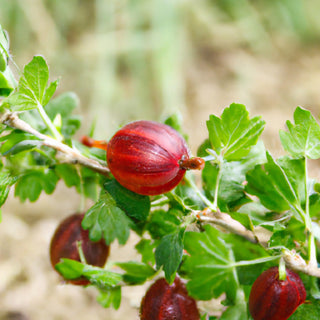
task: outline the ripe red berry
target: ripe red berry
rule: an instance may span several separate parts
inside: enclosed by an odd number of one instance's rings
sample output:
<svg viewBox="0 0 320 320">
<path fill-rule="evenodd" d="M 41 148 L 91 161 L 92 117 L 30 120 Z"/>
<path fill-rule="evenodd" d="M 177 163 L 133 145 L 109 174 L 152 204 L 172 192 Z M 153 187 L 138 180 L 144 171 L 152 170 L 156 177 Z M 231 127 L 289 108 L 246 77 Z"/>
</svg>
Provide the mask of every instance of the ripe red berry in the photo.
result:
<svg viewBox="0 0 320 320">
<path fill-rule="evenodd" d="M 286 320 L 291 316 L 300 304 L 304 303 L 306 296 L 306 292 L 303 283 L 298 275 L 291 270 L 287 269 L 286 272 L 286 280 L 279 280 L 279 276 L 278 267 L 272 267 L 264 272 L 257 278 L 252 287 L 249 299 L 249 309 L 254 320 Z"/>
<path fill-rule="evenodd" d="M 53 269 L 58 262 L 60 262 L 60 258 L 66 258 L 78 261 L 80 260 L 77 244 L 77 242 L 81 242 L 81 246 L 87 263 L 94 266 L 103 267 L 109 254 L 109 248 L 102 239 L 98 242 L 92 242 L 89 238 L 88 230 L 82 229 L 81 224 L 84 214 L 73 214 L 62 221 L 58 226 L 51 240 L 50 249 L 50 258 Z M 69 283 L 80 285 L 86 285 L 90 283 L 85 277 L 73 280 L 68 280 Z"/>
<path fill-rule="evenodd" d="M 188 295 L 188 293 L 180 278 L 176 277 L 176 278 L 172 285 L 168 284 L 165 279 L 159 279 L 149 288 L 141 303 L 140 312 L 140 320 L 199 320 L 200 318 L 198 310 L 196 305 L 196 301 Z"/>
</svg>

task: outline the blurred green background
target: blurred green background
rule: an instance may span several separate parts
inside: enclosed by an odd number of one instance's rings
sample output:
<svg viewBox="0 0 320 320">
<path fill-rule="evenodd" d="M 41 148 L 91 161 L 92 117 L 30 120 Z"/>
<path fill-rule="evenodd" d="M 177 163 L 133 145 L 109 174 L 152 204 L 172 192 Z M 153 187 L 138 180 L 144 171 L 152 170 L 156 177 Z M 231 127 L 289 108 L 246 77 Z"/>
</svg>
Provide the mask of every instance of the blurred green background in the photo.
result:
<svg viewBox="0 0 320 320">
<path fill-rule="evenodd" d="M 185 115 L 186 121 L 204 121 L 209 113 L 217 112 L 234 101 L 247 104 L 249 109 L 282 108 L 293 108 L 299 105 L 319 109 L 319 96 L 310 87 L 314 79 L 303 79 L 304 70 L 319 68 L 319 62 L 313 66 L 309 59 L 317 58 L 320 38 L 320 2 L 315 0 L 150 0 L 45 0 L 0 0 L 0 22 L 11 36 L 11 51 L 18 65 L 22 67 L 36 54 L 42 54 L 47 58 L 52 78 L 61 77 L 60 91 L 73 90 L 79 95 L 81 102 L 81 111 L 88 123 L 96 118 L 98 138 L 109 137 L 121 123 L 140 118 L 162 120 L 169 114 L 178 111 Z M 197 123 L 199 128 L 204 123 Z"/>
<path fill-rule="evenodd" d="M 205 122 L 211 113 L 220 114 L 221 110 L 233 102 L 244 103 L 252 115 L 260 114 L 268 122 L 264 134 L 266 145 L 276 154 L 282 153 L 277 131 L 284 127 L 285 119 L 292 119 L 292 114 L 297 105 L 309 108 L 317 117 L 320 112 L 320 0 L 97 0 L 0 0 L 0 25 L 9 32 L 13 58 L 21 68 L 36 54 L 44 55 L 49 65 L 52 79 L 60 77 L 59 92 L 73 91 L 80 97 L 80 108 L 77 112 L 83 116 L 82 133 L 87 133 L 92 122 L 96 121 L 95 138 L 108 139 L 119 125 L 137 119 L 162 120 L 176 111 L 183 116 L 185 131 L 190 135 L 190 147 L 194 153 L 206 135 Z M 6 243 L 7 260 L 0 261 L 0 273 L 8 275 L 5 281 L 0 282 L 0 309 L 23 312 L 18 319 L 23 320 L 23 314 L 30 319 L 88 319 L 88 314 L 95 319 L 136 319 L 143 290 L 128 289 L 125 293 L 120 311 L 104 310 L 94 301 L 95 292 L 64 286 L 56 287 L 57 279 L 47 260 L 46 252 L 50 235 L 59 219 L 67 214 L 62 209 L 56 214 L 58 204 L 70 211 L 77 207 L 78 198 L 73 199 L 73 191 L 64 190 L 55 192 L 55 198 L 43 196 L 38 203 L 20 205 L 12 200 L 5 210 L 12 211 L 12 215 L 5 215 L 0 239 L 1 243 Z M 13 236 L 10 227 L 20 230 L 19 237 Z M 11 319 L 9 314 L 0 314 L 0 320 Z M 129 253 L 123 252 L 123 259 L 128 259 Z M 116 259 L 122 254 L 115 249 Z"/>
</svg>

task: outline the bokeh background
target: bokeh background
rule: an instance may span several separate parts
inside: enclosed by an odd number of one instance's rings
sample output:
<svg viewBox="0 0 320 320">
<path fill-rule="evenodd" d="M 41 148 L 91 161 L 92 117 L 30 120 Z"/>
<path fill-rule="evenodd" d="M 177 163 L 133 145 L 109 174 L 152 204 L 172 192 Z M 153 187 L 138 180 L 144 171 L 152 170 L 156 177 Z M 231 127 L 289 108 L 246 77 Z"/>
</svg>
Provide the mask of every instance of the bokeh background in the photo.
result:
<svg viewBox="0 0 320 320">
<path fill-rule="evenodd" d="M 88 132 L 92 122 L 96 123 L 95 138 L 108 139 L 121 124 L 138 119 L 162 120 L 173 113 L 181 114 L 191 149 L 194 153 L 206 135 L 206 121 L 211 113 L 218 114 L 232 102 L 244 103 L 252 115 L 261 115 L 267 122 L 263 137 L 266 145 L 276 155 L 282 154 L 278 133 L 298 105 L 310 109 L 317 118 L 320 112 L 320 1 L 313 0 L 89 0 L 0 0 L 0 25 L 9 32 L 13 58 L 21 69 L 36 54 L 44 55 L 49 65 L 52 79 L 60 78 L 59 92 L 72 91 L 78 95 L 80 103 L 77 113 L 83 117 L 82 133 Z M 3 209 L 3 221 L 0 225 L 0 320 L 22 320 L 109 319 L 138 319 L 138 307 L 144 290 L 140 288 L 125 289 L 121 307 L 118 311 L 102 309 L 95 301 L 96 291 L 61 284 L 58 277 L 51 269 L 48 258 L 48 248 L 51 235 L 59 220 L 77 210 L 79 201 L 75 191 L 60 184 L 55 193 L 50 197 L 43 195 L 38 202 L 21 204 L 11 196 Z M 131 240 L 125 247 L 113 246 L 111 259 L 120 260 L 134 259 L 133 245 L 136 239 L 133 234 Z M 312 174 L 317 175 L 317 165 Z"/>
</svg>

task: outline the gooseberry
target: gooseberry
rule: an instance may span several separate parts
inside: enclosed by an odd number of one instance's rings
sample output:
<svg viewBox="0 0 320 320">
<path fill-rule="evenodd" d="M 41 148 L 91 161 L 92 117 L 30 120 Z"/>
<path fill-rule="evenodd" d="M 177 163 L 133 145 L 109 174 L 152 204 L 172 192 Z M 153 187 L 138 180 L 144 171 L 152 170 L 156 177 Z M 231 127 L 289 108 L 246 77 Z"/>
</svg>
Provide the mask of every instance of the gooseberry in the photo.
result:
<svg viewBox="0 0 320 320">
<path fill-rule="evenodd" d="M 286 280 L 279 280 L 279 274 L 278 267 L 273 267 L 263 272 L 258 278 L 257 278 L 252 287 L 249 298 L 249 310 L 254 320 L 286 320 L 292 315 L 300 304 L 304 303 L 306 296 L 306 291 L 302 281 L 296 273 L 289 269 L 286 270 Z"/>
<path fill-rule="evenodd" d="M 116 132 L 109 142 L 93 140 L 87 137 L 82 138 L 82 143 L 88 146 L 101 148 L 107 150 L 107 161 L 110 171 L 114 177 L 121 185 L 130 190 L 139 194 L 146 195 L 158 195 L 169 191 L 176 187 L 183 178 L 187 169 L 202 169 L 204 166 L 204 160 L 198 157 L 190 158 L 190 152 L 184 139 L 177 131 L 167 125 L 151 121 L 136 121 L 126 125 Z"/>
<path fill-rule="evenodd" d="M 103 239 L 95 243 L 89 239 L 89 231 L 82 229 L 81 224 L 84 214 L 77 213 L 69 216 L 62 221 L 57 227 L 51 240 L 50 249 L 50 258 L 53 269 L 58 262 L 60 262 L 60 258 L 66 258 L 78 261 L 80 261 L 80 257 L 78 247 L 78 242 L 80 242 L 85 259 L 88 264 L 100 267 L 103 267 L 109 255 L 109 247 L 105 243 Z M 86 285 L 90 283 L 86 278 L 82 277 L 81 278 L 72 280 L 67 280 L 67 282 L 77 285 Z"/>
<path fill-rule="evenodd" d="M 146 294 L 142 300 L 140 310 L 140 320 L 145 320 L 200 320 L 199 312 L 195 300 L 189 296 L 185 286 L 179 277 L 176 277 L 172 285 L 170 286 L 164 278 L 159 279 L 147 290 Z"/>
</svg>

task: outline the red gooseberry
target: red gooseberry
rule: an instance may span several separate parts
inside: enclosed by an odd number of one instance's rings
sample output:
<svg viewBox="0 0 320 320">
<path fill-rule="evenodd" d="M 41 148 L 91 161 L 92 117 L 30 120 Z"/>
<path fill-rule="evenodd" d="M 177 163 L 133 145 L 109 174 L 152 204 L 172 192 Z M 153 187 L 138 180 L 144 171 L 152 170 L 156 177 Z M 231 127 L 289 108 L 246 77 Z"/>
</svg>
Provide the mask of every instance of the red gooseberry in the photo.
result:
<svg viewBox="0 0 320 320">
<path fill-rule="evenodd" d="M 109 254 L 109 246 L 106 245 L 103 239 L 97 242 L 92 242 L 89 238 L 89 231 L 82 229 L 81 224 L 84 214 L 76 213 L 65 218 L 57 227 L 51 240 L 50 247 L 50 258 L 53 269 L 57 263 L 59 263 L 61 258 L 66 258 L 78 261 L 80 261 L 79 251 L 77 243 L 80 242 L 85 259 L 88 264 L 100 267 L 104 267 Z M 67 282 L 77 285 L 86 285 L 90 283 L 86 278 L 82 277 L 81 278 L 72 280 L 67 280 Z"/>
<path fill-rule="evenodd" d="M 142 300 L 140 310 L 140 319 L 143 320 L 199 320 L 200 317 L 195 300 L 189 296 L 185 286 L 179 277 L 176 277 L 172 285 L 168 284 L 165 279 L 159 279 L 147 290 L 146 294 Z"/>
<path fill-rule="evenodd" d="M 258 278 L 257 278 L 252 287 L 249 298 L 249 310 L 254 320 L 286 320 L 292 315 L 300 304 L 304 303 L 306 296 L 306 291 L 302 281 L 296 273 L 289 269 L 286 270 L 286 280 L 279 280 L 279 274 L 278 267 L 273 267 L 263 272 Z"/>
<path fill-rule="evenodd" d="M 126 125 L 116 132 L 109 142 L 101 141 L 96 141 L 87 137 L 82 137 L 82 143 L 88 146 L 101 148 L 107 150 L 107 161 L 110 171 L 114 177 L 121 185 L 130 190 L 139 194 L 146 195 L 158 195 L 169 191 L 176 187 L 183 178 L 187 169 L 202 169 L 204 166 L 204 160 L 198 157 L 190 158 L 190 152 L 183 137 L 175 130 L 167 125 L 151 121 L 136 121 Z"/>
</svg>

